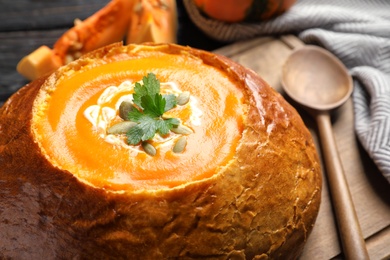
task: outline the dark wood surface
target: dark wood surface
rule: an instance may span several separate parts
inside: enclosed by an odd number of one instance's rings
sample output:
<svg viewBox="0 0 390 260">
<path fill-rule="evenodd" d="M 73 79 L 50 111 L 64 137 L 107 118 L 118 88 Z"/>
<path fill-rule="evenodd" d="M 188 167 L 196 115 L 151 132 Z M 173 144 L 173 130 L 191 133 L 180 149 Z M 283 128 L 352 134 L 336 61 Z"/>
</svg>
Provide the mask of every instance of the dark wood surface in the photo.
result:
<svg viewBox="0 0 390 260">
<path fill-rule="evenodd" d="M 0 0 L 0 104 L 21 87 L 29 82 L 16 72 L 17 62 L 23 57 L 42 45 L 52 46 L 57 39 L 68 29 L 72 26 L 75 18 L 84 19 L 92 14 L 105 5 L 110 0 Z M 358 142 L 354 133 L 353 124 L 353 105 L 351 99 L 338 112 L 334 118 L 333 125 L 338 146 L 364 235 L 372 259 L 390 259 L 390 187 Z M 298 39 L 292 36 L 280 37 L 267 37 L 231 44 L 215 42 L 205 36 L 191 24 L 183 9 L 182 2 L 178 0 L 179 20 L 178 43 L 217 52 L 227 56 L 260 74 L 272 86 L 281 93 L 280 76 L 281 66 L 291 51 L 302 44 Z M 332 207 L 332 202 L 329 197 L 326 180 L 324 179 L 323 199 L 319 216 L 315 227 L 305 248 L 302 259 L 323 259 L 342 258 L 339 240 Z M 303 111 L 298 110 L 301 114 L 317 142 L 318 151 L 320 148 L 317 138 L 317 130 L 313 120 Z"/>
<path fill-rule="evenodd" d="M 42 45 L 46 45 L 51 47 L 58 37 L 67 29 L 72 26 L 74 18 L 78 17 L 83 20 L 92 12 L 96 11 L 104 5 L 106 1 L 102 0 L 98 1 L 81 1 L 73 0 L 51 1 L 5 0 L 0 0 L 0 101 L 3 101 L 18 89 L 28 82 L 16 72 L 16 65 L 20 59 Z"/>
</svg>

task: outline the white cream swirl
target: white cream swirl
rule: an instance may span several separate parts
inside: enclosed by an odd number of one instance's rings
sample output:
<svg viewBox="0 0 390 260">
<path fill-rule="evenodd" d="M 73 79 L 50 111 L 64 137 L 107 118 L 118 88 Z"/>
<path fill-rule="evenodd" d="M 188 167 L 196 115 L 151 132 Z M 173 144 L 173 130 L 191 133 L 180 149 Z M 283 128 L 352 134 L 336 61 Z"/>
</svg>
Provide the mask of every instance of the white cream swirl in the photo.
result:
<svg viewBox="0 0 390 260">
<path fill-rule="evenodd" d="M 107 129 L 110 125 L 112 121 L 118 119 L 118 112 L 120 105 L 123 101 L 133 102 L 133 95 L 128 93 L 133 91 L 135 86 L 135 82 L 125 81 L 118 86 L 110 86 L 106 88 L 98 98 L 97 103 L 86 108 L 83 113 L 84 117 L 92 124 L 92 130 L 98 132 L 100 137 L 109 143 L 121 146 L 138 151 L 138 149 L 132 146 L 126 144 L 124 135 L 117 135 L 107 134 Z M 199 107 L 197 97 L 191 96 L 189 101 L 187 104 L 190 108 L 191 113 L 190 118 L 186 123 L 189 126 L 200 126 L 202 121 L 201 118 L 203 113 Z M 175 82 L 165 82 L 160 84 L 160 90 L 161 94 L 172 94 L 177 95 L 183 93 Z M 162 137 L 159 135 L 155 135 L 153 141 L 161 143 L 161 145 L 172 145 L 172 136 Z M 118 99 L 115 104 L 115 109 L 107 105 L 116 98 Z M 142 84 L 141 80 L 139 83 Z"/>
</svg>

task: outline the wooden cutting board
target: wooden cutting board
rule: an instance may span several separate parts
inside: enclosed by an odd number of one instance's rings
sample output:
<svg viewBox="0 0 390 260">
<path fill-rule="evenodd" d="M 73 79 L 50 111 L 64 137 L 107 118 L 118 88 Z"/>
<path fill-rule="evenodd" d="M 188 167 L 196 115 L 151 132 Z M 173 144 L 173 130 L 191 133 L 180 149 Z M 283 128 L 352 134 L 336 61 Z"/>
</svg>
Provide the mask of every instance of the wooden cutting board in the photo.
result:
<svg viewBox="0 0 390 260">
<path fill-rule="evenodd" d="M 353 102 L 350 98 L 347 103 L 338 110 L 333 117 L 333 127 L 338 148 L 346 176 L 369 253 L 371 259 L 390 259 L 390 186 L 360 145 L 354 132 Z M 264 37 L 236 43 L 216 50 L 213 52 L 224 55 L 253 70 L 263 77 L 272 87 L 285 96 L 288 101 L 295 105 L 283 92 L 280 81 L 282 67 L 286 59 L 293 50 L 304 45 L 299 39 L 291 35 L 279 37 Z M 326 178 L 324 173 L 323 183 L 322 202 L 316 224 L 309 238 L 304 251 L 300 259 L 320 259 L 343 258 L 339 237 L 332 207 L 332 202 L 330 198 Z M 301 115 L 312 134 L 321 158 L 320 146 L 317 135 L 317 130 L 314 120 L 308 116 L 305 112 L 297 107 L 298 111 Z M 325 170 L 322 163 L 323 172 Z"/>
</svg>

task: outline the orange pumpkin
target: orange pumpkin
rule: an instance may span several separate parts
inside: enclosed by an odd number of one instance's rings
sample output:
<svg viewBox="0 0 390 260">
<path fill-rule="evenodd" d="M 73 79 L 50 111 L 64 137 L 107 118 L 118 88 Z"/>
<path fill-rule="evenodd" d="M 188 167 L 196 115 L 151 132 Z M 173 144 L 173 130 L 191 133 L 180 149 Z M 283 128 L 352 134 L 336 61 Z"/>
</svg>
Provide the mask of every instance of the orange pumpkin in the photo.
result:
<svg viewBox="0 0 390 260">
<path fill-rule="evenodd" d="M 270 19 L 271 18 L 281 14 L 290 8 L 294 4 L 296 0 L 193 0 L 196 6 L 205 14 L 211 18 L 226 22 L 255 21 Z"/>
</svg>

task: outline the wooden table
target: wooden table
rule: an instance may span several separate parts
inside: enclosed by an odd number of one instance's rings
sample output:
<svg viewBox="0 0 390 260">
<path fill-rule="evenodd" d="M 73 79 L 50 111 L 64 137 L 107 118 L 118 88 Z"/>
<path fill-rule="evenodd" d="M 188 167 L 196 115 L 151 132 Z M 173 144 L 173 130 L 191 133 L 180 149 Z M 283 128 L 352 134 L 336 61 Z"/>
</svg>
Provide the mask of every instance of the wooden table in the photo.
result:
<svg viewBox="0 0 390 260">
<path fill-rule="evenodd" d="M 0 0 L 0 104 L 10 95 L 27 82 L 15 70 L 16 64 L 21 58 L 42 45 L 52 46 L 56 39 L 68 28 L 72 25 L 74 18 L 84 19 L 106 4 L 109 0 L 61 0 L 44 2 L 23 0 L 14 1 L 6 0 Z M 334 130 L 336 140 L 356 209 L 371 259 L 390 259 L 390 186 L 367 155 L 360 145 L 354 132 L 353 104 L 350 99 L 345 105 L 338 110 L 334 117 Z M 293 49 L 304 44 L 295 37 L 290 35 L 279 37 L 264 37 L 236 43 L 214 50 L 214 52 L 225 55 L 260 74 L 268 83 L 278 91 L 282 92 L 280 80 L 281 68 L 284 62 Z M 334 215 L 325 177 L 322 198 L 322 203 L 316 224 L 303 253 L 300 259 L 325 259 L 342 258 Z M 212 50 L 215 46 L 221 45 L 207 38 L 189 24 L 184 14 L 180 14 L 179 21 L 187 28 L 182 28 L 179 43 Z M 312 134 L 320 151 L 314 120 L 298 108 L 304 120 Z"/>
</svg>

